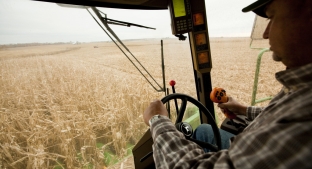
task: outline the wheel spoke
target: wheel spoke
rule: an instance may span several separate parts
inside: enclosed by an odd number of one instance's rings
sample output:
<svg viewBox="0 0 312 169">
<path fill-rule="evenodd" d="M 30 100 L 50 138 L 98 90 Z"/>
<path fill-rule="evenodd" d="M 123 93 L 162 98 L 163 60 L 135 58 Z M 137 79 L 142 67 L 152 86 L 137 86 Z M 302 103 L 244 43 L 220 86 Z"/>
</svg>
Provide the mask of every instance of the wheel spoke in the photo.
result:
<svg viewBox="0 0 312 169">
<path fill-rule="evenodd" d="M 182 122 L 183 116 L 186 109 L 187 103 L 188 101 L 186 97 L 182 98 L 181 97 L 181 101 L 182 101 L 180 109 L 177 116 L 176 123 L 181 122 Z"/>
</svg>

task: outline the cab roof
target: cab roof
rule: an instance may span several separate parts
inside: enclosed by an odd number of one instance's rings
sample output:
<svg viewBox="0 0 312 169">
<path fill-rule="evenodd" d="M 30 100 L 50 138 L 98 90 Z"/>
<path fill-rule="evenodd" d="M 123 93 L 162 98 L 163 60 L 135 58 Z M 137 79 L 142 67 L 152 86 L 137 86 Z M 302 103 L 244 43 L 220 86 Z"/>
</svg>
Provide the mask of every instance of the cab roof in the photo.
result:
<svg viewBox="0 0 312 169">
<path fill-rule="evenodd" d="M 104 7 L 112 8 L 129 9 L 134 9 L 151 10 L 155 10 L 168 9 L 168 0 L 79 0 L 81 1 L 73 0 L 34 0 L 37 1 L 42 1 L 46 2 L 57 3 L 75 5 L 89 6 Z"/>
</svg>

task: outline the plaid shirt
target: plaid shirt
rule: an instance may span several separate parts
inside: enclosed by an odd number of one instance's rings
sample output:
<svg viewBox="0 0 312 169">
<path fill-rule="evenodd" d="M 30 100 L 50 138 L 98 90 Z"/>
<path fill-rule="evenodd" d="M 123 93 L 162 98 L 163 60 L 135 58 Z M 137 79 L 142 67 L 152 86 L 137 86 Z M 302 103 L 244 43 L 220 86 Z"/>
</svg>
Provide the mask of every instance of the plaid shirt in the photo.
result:
<svg viewBox="0 0 312 169">
<path fill-rule="evenodd" d="M 266 108 L 248 107 L 247 111 L 247 116 L 253 120 L 245 130 L 234 138 L 228 150 L 222 150 L 218 152 L 204 153 L 201 147 L 194 143 L 185 139 L 181 133 L 177 131 L 175 127 L 167 117 L 161 117 L 152 124 L 151 130 L 154 143 L 153 147 L 155 164 L 157 168 L 166 169 L 170 169 L 177 168 L 181 169 L 198 168 L 220 168 L 224 169 L 228 168 L 255 169 L 282 169 L 289 168 L 312 169 L 312 64 L 309 64 L 296 69 L 290 69 L 276 73 L 276 79 L 285 86 L 271 101 Z"/>
</svg>

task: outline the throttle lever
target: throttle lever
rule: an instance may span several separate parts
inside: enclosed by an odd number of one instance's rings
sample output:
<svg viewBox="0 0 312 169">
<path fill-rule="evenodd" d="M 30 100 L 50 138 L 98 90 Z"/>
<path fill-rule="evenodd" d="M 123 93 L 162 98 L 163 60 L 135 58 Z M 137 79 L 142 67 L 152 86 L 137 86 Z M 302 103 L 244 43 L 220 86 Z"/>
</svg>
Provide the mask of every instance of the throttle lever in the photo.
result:
<svg viewBox="0 0 312 169">
<path fill-rule="evenodd" d="M 171 80 L 169 83 L 170 86 L 172 86 L 172 92 L 175 93 L 177 93 L 175 91 L 175 87 L 174 87 L 176 83 L 174 80 Z M 179 112 L 178 104 L 176 99 L 174 99 L 174 101 L 176 109 L 177 117 Z"/>
</svg>

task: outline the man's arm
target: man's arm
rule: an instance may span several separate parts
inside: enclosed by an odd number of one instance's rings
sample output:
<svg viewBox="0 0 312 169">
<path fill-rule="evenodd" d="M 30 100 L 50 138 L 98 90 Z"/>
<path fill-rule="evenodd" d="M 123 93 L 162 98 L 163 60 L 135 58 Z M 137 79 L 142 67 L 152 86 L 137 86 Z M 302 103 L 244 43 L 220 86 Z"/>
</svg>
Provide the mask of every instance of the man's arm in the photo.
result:
<svg viewBox="0 0 312 169">
<path fill-rule="evenodd" d="M 189 168 L 196 169 L 212 169 L 216 168 L 229 169 L 235 168 L 254 169 L 267 168 L 265 169 L 288 168 L 303 168 L 307 169 L 312 167 L 312 163 L 309 162 L 311 156 L 312 142 L 307 139 L 307 136 L 311 135 L 312 126 L 310 121 L 302 122 L 293 122 L 283 121 L 279 123 L 275 123 L 268 126 L 264 126 L 260 129 L 242 133 L 235 137 L 232 145 L 229 150 L 223 150 L 216 152 L 204 153 L 201 147 L 194 143 L 185 139 L 183 135 L 179 132 L 168 118 L 162 116 L 150 126 L 154 142 L 153 147 L 153 154 L 156 168 L 165 169 L 191 169 Z"/>
<path fill-rule="evenodd" d="M 185 139 L 184 135 L 176 129 L 171 120 L 166 117 L 162 116 L 151 125 L 151 129 L 152 135 L 154 141 L 153 148 L 153 152 L 155 164 L 156 168 L 163 169 L 169 169 L 178 168 L 185 169 L 196 168 L 200 168 L 204 166 L 208 168 L 212 168 L 219 162 L 218 166 L 222 168 L 233 168 L 232 164 L 228 159 L 227 151 L 222 151 L 215 153 L 205 153 L 201 147 L 195 143 Z"/>
<path fill-rule="evenodd" d="M 228 97 L 228 102 L 224 103 L 220 103 L 219 102 L 218 107 L 222 108 L 221 109 L 223 113 L 225 108 L 226 109 L 231 112 L 237 115 L 242 115 L 246 116 L 251 120 L 255 119 L 262 111 L 264 107 L 248 106 L 242 104 L 238 102 L 233 98 L 232 97 Z"/>
</svg>

